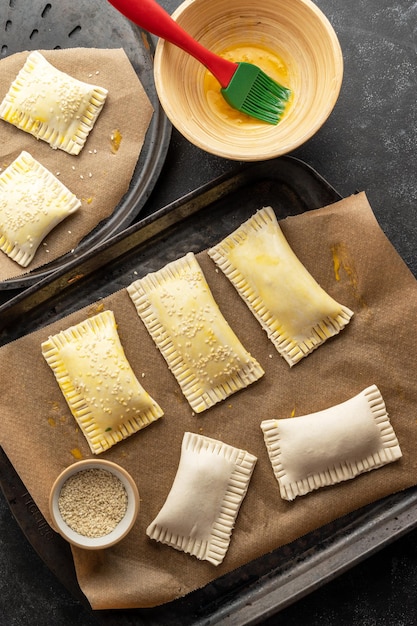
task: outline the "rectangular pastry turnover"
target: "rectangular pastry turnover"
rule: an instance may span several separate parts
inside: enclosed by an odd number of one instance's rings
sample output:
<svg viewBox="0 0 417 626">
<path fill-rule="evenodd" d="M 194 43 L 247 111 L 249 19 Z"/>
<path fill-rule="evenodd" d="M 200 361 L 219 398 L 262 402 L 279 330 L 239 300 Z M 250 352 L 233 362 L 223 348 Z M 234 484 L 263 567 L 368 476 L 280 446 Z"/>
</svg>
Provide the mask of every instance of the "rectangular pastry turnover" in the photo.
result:
<svg viewBox="0 0 417 626">
<path fill-rule="evenodd" d="M 113 311 L 107 310 L 83 321 L 78 324 L 49 337 L 41 346 L 43 356 L 53 372 L 71 411 L 87 440 L 92 452 L 98 454 L 147 426 L 162 416 L 163 412 L 161 408 L 140 384 L 127 359 L 120 340 Z"/>
<path fill-rule="evenodd" d="M 179 466 L 169 494 L 159 513 L 147 529 L 147 534 L 150 538 L 192 555 L 201 560 L 205 560 L 216 566 L 223 561 L 227 552 L 240 507 L 248 489 L 250 481 L 257 459 L 254 455 L 215 439 L 192 433 L 186 432 L 183 438 Z"/>
<path fill-rule="evenodd" d="M 400 459 L 402 454 L 397 438 L 388 416 L 384 400 L 377 386 L 371 385 L 355 396 L 341 403 L 318 412 L 292 418 L 264 420 L 261 425 L 268 453 L 275 477 L 278 481 L 281 497 L 286 500 L 292 500 L 297 496 L 304 495 L 319 488 L 336 484 Z"/>
<path fill-rule="evenodd" d="M 208 254 L 234 285 L 240 295 L 266 332 L 280 354 L 292 366 L 325 342 L 329 338 L 339 333 L 349 322 L 353 314 L 349 308 L 336 302 L 316 281 L 297 257 L 287 242 L 277 221 L 275 213 L 271 207 L 264 207 L 216 246 L 208 250 Z"/>
<path fill-rule="evenodd" d="M 22 267 L 27 267 L 33 259 L 40 244 L 53 228 L 71 214 L 78 210 L 81 205 L 81 201 L 59 180 L 47 169 L 27 152 L 23 150 L 20 155 L 8 166 L 0 176 L 0 249 Z"/>
<path fill-rule="evenodd" d="M 138 313 L 178 382 L 187 400 L 195 412 L 200 413 L 239 390 L 246 387 L 263 376 L 264 371 L 257 361 L 249 354 L 223 316 L 212 294 L 196 258 L 192 252 L 167 265 L 160 270 L 134 282 L 127 289 Z"/>
<path fill-rule="evenodd" d="M 0 118 L 35 137 L 49 143 L 52 148 L 60 149 L 75 156 L 80 153 L 104 105 L 108 92 L 106 88 L 80 81 L 52 66 L 39 51 L 33 51 L 29 55 L 0 105 Z"/>
</svg>

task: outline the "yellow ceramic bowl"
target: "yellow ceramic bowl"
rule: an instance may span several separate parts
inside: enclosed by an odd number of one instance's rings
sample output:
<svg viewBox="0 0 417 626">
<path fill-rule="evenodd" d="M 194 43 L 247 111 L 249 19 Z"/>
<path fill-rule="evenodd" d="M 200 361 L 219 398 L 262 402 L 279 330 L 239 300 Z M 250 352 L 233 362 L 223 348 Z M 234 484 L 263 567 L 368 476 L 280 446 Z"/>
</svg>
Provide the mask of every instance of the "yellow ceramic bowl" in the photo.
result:
<svg viewBox="0 0 417 626">
<path fill-rule="evenodd" d="M 186 0 L 173 14 L 173 18 L 197 40 L 212 51 L 237 61 L 244 60 L 240 53 L 258 51 L 261 57 L 251 55 L 247 59 L 266 70 L 271 65 L 261 66 L 264 51 L 268 62 L 277 62 L 274 66 L 283 71 L 283 77 L 294 95 L 281 121 L 275 126 L 246 117 L 231 110 L 224 102 L 220 105 L 213 90 L 207 88 L 210 78 L 204 66 L 178 48 L 163 40 L 159 40 L 155 54 L 154 73 L 157 92 L 167 116 L 175 127 L 192 143 L 210 153 L 234 160 L 255 161 L 270 159 L 294 150 L 314 135 L 330 115 L 339 95 L 343 74 L 343 57 L 338 39 L 329 21 L 313 2 L 305 0 Z"/>
<path fill-rule="evenodd" d="M 50 493 L 49 507 L 54 527 L 67 541 L 76 546 L 90 550 L 106 548 L 116 544 L 129 533 L 137 517 L 140 501 L 137 487 L 133 479 L 125 469 L 111 461 L 96 459 L 78 461 L 67 467 L 55 480 Z M 69 485 L 72 480 L 70 497 L 67 492 L 64 501 L 60 500 L 64 487 Z M 119 511 L 120 501 L 120 482 L 125 491 L 122 499 L 123 505 Z M 107 478 L 90 472 L 91 471 L 103 470 Z M 108 474 L 114 475 L 116 482 L 108 481 Z M 100 529 L 106 527 L 106 531 L 103 535 Z M 120 513 L 115 516 L 115 509 Z M 86 533 L 85 527 L 90 528 Z M 92 533 L 99 536 L 90 536 Z"/>
</svg>

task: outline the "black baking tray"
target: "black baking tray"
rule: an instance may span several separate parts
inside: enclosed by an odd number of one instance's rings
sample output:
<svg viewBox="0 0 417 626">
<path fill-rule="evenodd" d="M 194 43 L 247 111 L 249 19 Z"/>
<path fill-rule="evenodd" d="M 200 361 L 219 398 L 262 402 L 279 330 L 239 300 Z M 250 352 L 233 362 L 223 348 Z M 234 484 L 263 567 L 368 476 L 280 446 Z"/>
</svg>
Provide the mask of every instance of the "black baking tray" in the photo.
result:
<svg viewBox="0 0 417 626">
<path fill-rule="evenodd" d="M 29 50 L 80 48 L 123 48 L 140 80 L 154 110 L 144 143 L 127 192 L 109 217 L 103 221 L 81 241 L 74 251 L 26 274 L 0 282 L 0 291 L 27 287 L 42 279 L 52 272 L 63 268 L 75 258 L 79 260 L 85 253 L 130 225 L 140 212 L 158 180 L 168 150 L 172 127 L 161 106 L 156 92 L 153 75 L 154 42 L 147 33 L 127 20 L 105 0 L 29 0 L 3 0 L 0 4 L 0 59 L 17 52 Z"/>
<path fill-rule="evenodd" d="M 0 346 L 127 286 L 135 279 L 190 251 L 198 252 L 220 240 L 263 205 L 272 204 L 279 218 L 321 207 L 341 199 L 340 195 L 318 174 L 304 163 L 292 157 L 282 157 L 276 160 L 245 167 L 235 174 L 223 176 L 165 207 L 114 237 L 77 263 L 73 263 L 26 290 L 0 307 Z M 417 526 L 417 489 L 413 488 L 386 498 L 343 517 L 226 575 L 174 602 L 150 609 L 96 611 L 94 615 L 102 626 L 140 626 L 235 625 L 256 624 L 302 597 L 385 545 Z M 16 519 L 31 544 L 54 574 L 88 609 L 88 604 L 77 583 L 70 548 L 47 524 L 2 450 L 0 457 L 0 477 L 2 489 Z"/>
</svg>

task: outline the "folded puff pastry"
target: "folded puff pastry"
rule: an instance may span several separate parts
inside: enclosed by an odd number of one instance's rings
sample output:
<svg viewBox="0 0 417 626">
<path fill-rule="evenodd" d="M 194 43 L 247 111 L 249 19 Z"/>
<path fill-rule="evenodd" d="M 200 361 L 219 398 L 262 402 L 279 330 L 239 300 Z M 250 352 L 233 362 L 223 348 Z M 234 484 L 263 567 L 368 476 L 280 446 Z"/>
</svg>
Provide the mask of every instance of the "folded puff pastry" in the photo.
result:
<svg viewBox="0 0 417 626">
<path fill-rule="evenodd" d="M 125 355 L 117 330 L 114 313 L 108 310 L 87 319 L 55 335 L 49 337 L 41 346 L 43 356 L 53 372 L 72 413 L 86 438 L 93 453 L 98 454 L 108 449 L 115 444 L 147 426 L 163 415 L 163 411 L 139 383 Z"/>
<path fill-rule="evenodd" d="M 138 313 L 165 359 L 193 410 L 199 413 L 262 377 L 265 372 L 257 361 L 246 351 L 223 316 L 212 294 L 196 258 L 192 252 L 167 265 L 160 270 L 134 282 L 127 289 Z"/>
<path fill-rule="evenodd" d="M 52 66 L 38 50 L 29 54 L 23 66 L 10 87 L 0 106 L 0 118 L 46 142 L 52 147 L 61 149 L 70 154 L 76 155 L 80 153 L 104 105 L 108 92 L 105 88 L 80 81 Z"/>
<path fill-rule="evenodd" d="M 63 184 L 50 172 L 27 152 L 23 150 L 20 155 L 8 166 L 0 176 L 0 249 L 21 266 L 26 268 L 33 259 L 41 242 L 52 229 L 81 206 L 81 201 Z"/>
<path fill-rule="evenodd" d="M 292 500 L 297 496 L 304 495 L 314 490 L 353 478 L 362 473 L 375 469 L 399 459 L 402 455 L 398 440 L 389 419 L 383 398 L 376 385 L 371 385 L 360 393 L 344 402 L 319 412 L 293 418 L 264 420 L 261 425 L 268 453 L 274 473 L 279 485 L 281 497 L 286 500 Z"/>
<path fill-rule="evenodd" d="M 265 330 L 278 351 L 291 367 L 330 337 L 335 335 L 348 324 L 353 313 L 350 309 L 338 303 L 322 289 L 293 252 L 283 234 L 271 207 L 264 207 L 220 243 L 208 250 L 209 255 L 234 285 L 240 295 Z"/>
<path fill-rule="evenodd" d="M 192 555 L 201 560 L 205 560 L 217 566 L 223 561 L 229 547 L 232 533 L 241 504 L 247 492 L 257 458 L 248 452 L 234 447 L 217 440 L 200 435 L 186 432 L 183 437 L 180 460 L 176 475 L 166 501 L 154 521 L 148 526 L 146 533 L 150 538 Z"/>
</svg>

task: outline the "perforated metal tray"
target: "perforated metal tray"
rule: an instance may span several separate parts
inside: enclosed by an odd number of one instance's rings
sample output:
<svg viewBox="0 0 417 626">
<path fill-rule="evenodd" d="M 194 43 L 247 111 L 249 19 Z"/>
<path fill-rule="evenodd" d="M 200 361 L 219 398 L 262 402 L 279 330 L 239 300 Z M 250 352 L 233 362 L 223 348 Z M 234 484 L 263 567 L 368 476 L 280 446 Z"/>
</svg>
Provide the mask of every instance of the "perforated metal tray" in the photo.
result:
<svg viewBox="0 0 417 626">
<path fill-rule="evenodd" d="M 39 49 L 61 49 L 81 47 L 112 48 L 123 48 L 136 72 L 154 108 L 154 112 L 129 189 L 109 218 L 102 222 L 82 240 L 75 251 L 25 275 L 0 282 L 0 290 L 26 287 L 45 277 L 51 272 L 66 266 L 75 256 L 79 261 L 87 251 L 124 229 L 136 218 L 150 194 L 158 178 L 167 153 L 171 134 L 171 127 L 160 105 L 155 89 L 153 77 L 153 43 L 148 34 L 139 29 L 123 17 L 106 0 L 54 0 L 50 2 L 43 0 L 3 0 L 0 4 L 0 59 L 20 51 Z"/>
<path fill-rule="evenodd" d="M 190 250 L 199 251 L 219 240 L 259 208 L 259 197 L 264 204 L 272 203 L 280 218 L 324 206 L 340 199 L 340 195 L 313 170 L 300 161 L 289 156 L 277 160 L 245 167 L 234 175 L 227 175 L 200 188 L 134 225 L 102 245 L 81 262 L 70 265 L 0 306 L 0 346 L 128 285 L 132 278 L 132 272 L 140 266 L 143 272 L 158 268 L 171 259 Z M 417 489 L 413 488 L 386 498 L 352 513 L 252 562 L 175 602 L 157 608 L 98 612 L 94 614 L 101 626 L 210 626 L 242 626 L 257 623 L 302 597 L 385 545 L 417 526 Z M 68 544 L 50 529 L 5 455 L 0 448 L 0 483 L 12 511 L 32 545 L 44 561 L 69 590 L 87 606 L 86 601 L 77 584 L 72 558 Z M 19 325 L 14 324 L 18 315 Z"/>
</svg>

